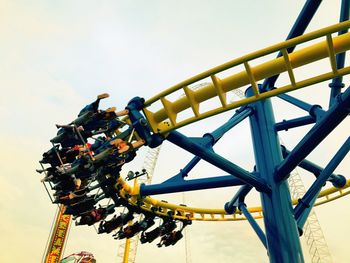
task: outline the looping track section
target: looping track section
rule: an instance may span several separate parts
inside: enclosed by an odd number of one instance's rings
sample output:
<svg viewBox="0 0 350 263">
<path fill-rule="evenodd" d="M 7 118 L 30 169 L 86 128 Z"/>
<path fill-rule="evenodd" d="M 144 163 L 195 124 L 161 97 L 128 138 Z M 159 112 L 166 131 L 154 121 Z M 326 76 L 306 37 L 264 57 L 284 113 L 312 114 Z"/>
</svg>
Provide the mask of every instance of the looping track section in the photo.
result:
<svg viewBox="0 0 350 263">
<path fill-rule="evenodd" d="M 246 55 L 211 69 L 182 82 L 162 92 L 146 101 L 143 111 L 153 132 L 163 134 L 197 121 L 238 107 L 281 94 L 302 88 L 350 73 L 350 66 L 346 66 L 341 69 L 337 69 L 336 62 L 336 55 L 350 49 L 350 32 L 339 36 L 334 36 L 334 33 L 346 29 L 350 27 L 350 21 L 347 21 L 306 34 L 269 47 Z M 329 60 L 329 71 L 309 78 L 297 79 L 293 70 L 326 58 Z M 289 84 L 279 87 L 271 87 L 266 91 L 260 91 L 257 82 L 287 71 L 289 79 Z M 254 92 L 253 96 L 233 101 L 227 101 L 227 92 L 249 85 L 252 86 Z M 215 97 L 219 98 L 220 103 L 216 108 L 202 110 L 201 104 Z M 257 59 L 263 59 L 276 52 L 281 52 L 283 56 L 265 62 L 258 65 L 252 66 L 251 63 Z M 313 40 L 319 40 L 319 42 L 297 50 L 291 53 L 287 53 L 289 48 L 312 41 Z M 167 98 L 179 91 L 186 95 L 173 101 Z M 191 89 L 191 86 L 195 85 L 202 81 L 208 82 L 209 79 L 210 83 L 198 89 Z M 229 71 L 239 66 L 244 67 L 243 71 L 230 75 Z M 178 116 L 187 109 L 191 109 L 191 114 L 187 114 L 185 118 L 180 119 Z M 225 77 L 221 77 L 221 75 L 229 75 Z M 154 105 L 157 109 L 152 109 Z"/>
</svg>

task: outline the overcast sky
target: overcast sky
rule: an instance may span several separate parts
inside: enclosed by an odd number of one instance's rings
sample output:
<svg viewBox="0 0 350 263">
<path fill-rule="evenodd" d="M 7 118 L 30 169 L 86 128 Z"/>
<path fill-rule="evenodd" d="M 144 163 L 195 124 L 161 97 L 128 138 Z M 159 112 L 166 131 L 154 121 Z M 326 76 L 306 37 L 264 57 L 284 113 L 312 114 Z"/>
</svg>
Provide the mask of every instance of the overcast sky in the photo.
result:
<svg viewBox="0 0 350 263">
<path fill-rule="evenodd" d="M 49 140 L 56 134 L 55 123 L 67 123 L 74 119 L 81 107 L 95 99 L 96 95 L 103 92 L 109 92 L 111 97 L 103 102 L 101 108 L 115 106 L 120 109 L 124 108 L 129 100 L 136 96 L 148 98 L 175 84 L 196 74 L 240 56 L 284 40 L 303 6 L 305 0 L 287 1 L 268 0 L 260 1 L 201 1 L 197 0 L 157 1 L 67 1 L 0 0 L 0 117 L 1 123 L 0 138 L 2 149 L 0 164 L 2 171 L 0 178 L 0 234 L 0 262 L 40 262 L 49 233 L 55 210 L 40 182 L 40 176 L 35 173 L 41 154 L 50 148 Z M 246 222 L 211 223 L 195 222 L 188 228 L 189 244 L 192 262 L 268 262 L 266 252 L 253 231 Z M 350 236 L 349 196 L 316 209 L 326 239 L 335 262 L 348 262 L 347 246 Z M 86 250 L 94 254 L 98 262 L 109 263 L 115 262 L 120 242 L 107 235 L 97 235 L 92 227 L 76 227 L 72 226 L 65 254 Z M 254 158 L 248 129 L 249 125 L 245 122 L 229 134 L 216 150 L 251 171 Z M 158 183 L 175 174 L 192 156 L 165 142 L 153 180 Z M 159 249 L 155 243 L 139 246 L 136 262 L 185 262 L 184 240 L 174 247 Z M 349 135 L 349 120 L 341 125 L 309 158 L 324 167 Z M 224 190 L 186 193 L 185 198 L 188 205 L 221 207 L 235 193 L 233 188 Z M 324 27 L 338 22 L 340 1 L 325 0 L 307 31 Z M 211 131 L 224 122 L 230 115 L 225 114 L 210 119 L 203 124 L 197 124 L 183 130 L 187 135 L 198 136 Z M 316 93 L 312 87 L 294 94 L 312 103 L 327 103 L 328 83 L 322 83 Z M 302 113 L 286 105 L 274 99 L 276 119 L 281 119 Z M 291 148 L 310 127 L 306 127 L 295 133 L 280 133 L 283 139 Z M 202 164 L 193 171 L 196 177 L 223 174 L 209 165 Z M 336 171 L 349 177 L 349 155 Z M 146 150 L 142 150 L 136 162 L 129 167 L 136 170 L 140 168 Z M 181 195 L 168 195 L 160 197 L 179 204 L 183 201 Z M 256 194 L 249 205 L 254 206 L 260 204 Z M 305 183 L 310 185 L 312 175 L 305 174 Z M 309 259 L 306 246 L 304 248 L 305 260 Z"/>
</svg>

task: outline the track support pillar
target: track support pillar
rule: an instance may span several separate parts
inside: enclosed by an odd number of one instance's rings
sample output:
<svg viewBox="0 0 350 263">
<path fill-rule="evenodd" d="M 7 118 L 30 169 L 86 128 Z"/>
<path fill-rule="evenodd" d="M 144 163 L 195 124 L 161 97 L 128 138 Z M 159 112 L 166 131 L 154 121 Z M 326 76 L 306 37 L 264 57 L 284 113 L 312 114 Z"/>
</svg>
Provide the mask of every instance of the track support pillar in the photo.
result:
<svg viewBox="0 0 350 263">
<path fill-rule="evenodd" d="M 275 129 L 275 122 L 270 99 L 266 99 L 253 104 L 254 114 L 250 116 L 250 121 L 257 171 L 263 179 L 271 188 L 271 193 L 260 193 L 263 210 L 268 255 L 271 263 L 295 263 L 304 262 L 297 226 L 296 222 L 294 218 L 289 189 L 286 180 L 276 182 L 274 178 L 274 172 L 275 168 L 282 160 L 282 156 L 280 144 Z M 247 96 L 252 96 L 253 91 L 250 87 L 247 92 Z"/>
</svg>

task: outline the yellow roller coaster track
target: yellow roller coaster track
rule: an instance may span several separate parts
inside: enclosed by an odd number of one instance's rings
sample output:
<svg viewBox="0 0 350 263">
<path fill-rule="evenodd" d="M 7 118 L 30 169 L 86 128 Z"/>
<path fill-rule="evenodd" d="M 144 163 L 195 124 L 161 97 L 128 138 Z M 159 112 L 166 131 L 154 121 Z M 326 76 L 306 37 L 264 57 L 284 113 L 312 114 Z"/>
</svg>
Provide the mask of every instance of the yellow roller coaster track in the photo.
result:
<svg viewBox="0 0 350 263">
<path fill-rule="evenodd" d="M 336 37 L 334 33 L 346 29 L 350 27 L 350 21 L 346 21 L 341 23 L 331 26 L 300 36 L 233 60 L 197 75 L 174 86 L 166 90 L 146 101 L 143 111 L 150 125 L 153 132 L 158 133 L 165 134 L 170 131 L 211 116 L 257 101 L 295 90 L 350 73 L 350 65 L 341 69 L 337 69 L 335 55 L 350 50 L 350 32 Z M 297 80 L 293 70 L 329 57 L 330 71 L 313 77 Z M 274 87 L 274 89 L 260 93 L 256 82 L 284 72 L 287 72 L 289 77 L 289 84 L 281 87 Z M 254 92 L 254 96 L 241 99 L 234 101 L 228 101 L 226 93 L 233 90 L 243 87 L 248 85 L 252 86 Z M 253 60 L 264 57 L 277 52 L 282 52 L 283 56 L 263 63 L 255 66 L 251 66 Z M 202 103 L 215 97 L 218 97 L 221 105 L 212 109 L 201 111 L 200 107 Z M 287 49 L 318 38 L 324 38 L 320 42 L 300 49 L 288 54 Z M 219 78 L 220 74 L 226 74 L 236 66 L 244 66 L 245 70 L 221 79 Z M 208 77 L 212 81 L 207 85 L 199 89 L 193 90 L 190 86 L 197 84 L 201 81 L 208 81 Z M 191 109 L 191 116 L 178 121 L 179 113 L 183 112 L 188 109 Z M 171 102 L 169 96 L 180 92 L 186 95 Z M 151 111 L 152 105 L 160 107 L 153 112 Z"/>
<path fill-rule="evenodd" d="M 350 32 L 336 37 L 331 34 L 350 28 L 350 20 L 341 23 L 331 26 L 300 36 L 233 60 L 202 73 L 180 83 L 166 90 L 146 101 L 143 111 L 150 125 L 153 132 L 165 135 L 170 131 L 211 116 L 245 105 L 264 99 L 302 88 L 350 73 L 350 65 L 337 70 L 335 55 L 350 50 Z M 169 211 L 172 211 L 174 218 L 204 221 L 232 221 L 245 220 L 244 215 L 239 211 L 231 215 L 226 213 L 224 209 L 198 208 L 172 204 L 149 197 L 140 198 L 139 193 L 139 186 L 136 180 L 133 188 L 120 177 L 117 184 L 122 185 L 121 196 L 128 199 L 131 205 L 138 206 L 142 200 L 140 208 L 146 211 L 152 211 L 159 216 L 167 216 Z M 328 57 L 331 71 L 307 79 L 296 80 L 293 70 Z M 284 72 L 288 72 L 290 84 L 260 93 L 256 82 Z M 350 180 L 347 180 L 346 185 L 340 189 L 334 187 L 321 191 L 314 206 L 323 204 L 340 198 L 350 193 Z M 250 84 L 254 91 L 254 96 L 228 102 L 226 93 Z M 255 66 L 250 66 L 250 61 L 281 51 L 283 56 Z M 216 108 L 200 112 L 200 104 L 214 97 L 218 97 L 221 105 Z M 322 41 L 300 49 L 288 54 L 287 49 L 315 39 L 326 38 Z M 242 64 L 245 70 L 221 79 L 217 75 Z M 252 207 L 248 209 L 254 218 L 263 218 L 262 207 Z M 178 114 L 190 108 L 194 115 L 179 121 L 177 119 Z M 207 82 L 208 77 L 212 82 L 198 89 L 191 89 L 191 85 L 195 85 L 204 80 Z M 167 97 L 179 91 L 186 95 L 171 102 Z M 153 113 L 149 108 L 158 101 L 162 107 Z M 297 204 L 299 200 L 293 200 L 293 205 Z"/>
<path fill-rule="evenodd" d="M 227 214 L 223 208 L 198 208 L 172 204 L 149 197 L 140 198 L 139 193 L 139 186 L 136 180 L 134 182 L 134 186 L 132 187 L 121 178 L 119 178 L 117 184 L 123 187 L 120 192 L 121 198 L 128 198 L 129 203 L 134 206 L 139 206 L 141 199 L 143 204 L 139 207 L 144 211 L 151 211 L 160 216 L 167 216 L 170 211 L 172 212 L 174 218 L 181 219 L 185 219 L 201 221 L 234 221 L 245 220 L 244 215 L 239 211 L 233 214 Z M 315 206 L 321 205 L 335 200 L 350 194 L 350 178 L 342 189 L 331 187 L 320 192 L 317 199 Z M 251 207 L 247 208 L 254 218 L 262 218 L 262 207 Z M 299 200 L 292 200 L 293 205 L 297 204 Z"/>
</svg>

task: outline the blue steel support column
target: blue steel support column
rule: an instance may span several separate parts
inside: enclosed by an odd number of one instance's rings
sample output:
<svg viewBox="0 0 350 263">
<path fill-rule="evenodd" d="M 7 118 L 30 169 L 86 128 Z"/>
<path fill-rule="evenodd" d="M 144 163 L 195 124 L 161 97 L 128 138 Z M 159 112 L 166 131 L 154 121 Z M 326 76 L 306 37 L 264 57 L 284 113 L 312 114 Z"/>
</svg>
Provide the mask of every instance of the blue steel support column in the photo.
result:
<svg viewBox="0 0 350 263">
<path fill-rule="evenodd" d="M 334 78 L 330 84 L 328 85 L 331 89 L 331 91 L 329 105 L 330 106 L 334 103 L 337 95 L 340 94 L 341 90 L 345 85 L 342 82 L 343 78 L 341 75 L 340 77 Z M 350 19 L 349 18 L 350 0 L 342 0 L 340 16 L 340 22 L 341 22 L 345 21 Z M 344 68 L 345 62 L 345 52 L 336 55 L 337 68 L 339 69 Z M 344 30 L 339 32 L 338 35 L 340 35 L 344 34 L 348 32 L 348 28 Z"/>
<path fill-rule="evenodd" d="M 258 237 L 264 246 L 266 248 L 267 248 L 266 239 L 266 237 L 264 233 L 253 217 L 250 213 L 246 207 L 246 204 L 242 202 L 243 203 L 239 203 L 239 208 L 242 212 L 258 236 Z"/>
<path fill-rule="evenodd" d="M 260 174 L 261 178 L 265 180 L 271 188 L 271 194 L 260 193 L 263 207 L 264 220 L 268 251 L 270 262 L 296 263 L 304 262 L 303 254 L 300 243 L 297 225 L 293 215 L 293 208 L 291 203 L 291 199 L 288 186 L 286 181 L 276 182 L 274 179 L 274 172 L 275 168 L 282 160 L 281 147 L 276 132 L 274 128 L 275 122 L 270 98 L 253 104 L 254 114 L 250 116 L 250 121 L 256 164 L 256 171 Z M 248 96 L 254 96 L 252 89 L 248 89 Z"/>
</svg>

